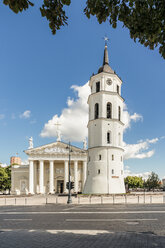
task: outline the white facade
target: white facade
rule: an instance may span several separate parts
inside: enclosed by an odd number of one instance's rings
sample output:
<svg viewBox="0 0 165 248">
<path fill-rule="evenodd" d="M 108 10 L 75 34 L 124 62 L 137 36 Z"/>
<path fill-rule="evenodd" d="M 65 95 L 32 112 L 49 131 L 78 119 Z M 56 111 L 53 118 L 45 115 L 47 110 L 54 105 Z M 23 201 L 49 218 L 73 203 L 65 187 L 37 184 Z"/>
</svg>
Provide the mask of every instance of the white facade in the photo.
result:
<svg viewBox="0 0 165 248">
<path fill-rule="evenodd" d="M 11 194 L 45 194 L 64 193 L 68 193 L 68 190 L 66 188 L 66 184 L 69 178 L 68 171 L 69 173 L 69 153 L 67 148 L 67 144 L 59 141 L 53 143 L 42 146 L 35 148 L 30 148 L 24 152 L 28 155 L 29 165 L 25 166 L 12 166 L 12 176 L 11 174 L 12 181 L 12 185 Z M 86 150 L 73 146 L 71 146 L 72 151 L 71 154 L 70 167 L 71 165 L 71 179 L 74 183 L 74 189 L 71 191 L 77 193 L 82 192 L 86 178 L 87 154 Z"/>
<path fill-rule="evenodd" d="M 102 194 L 125 193 L 124 179 L 123 166 L 123 127 L 124 125 L 122 120 L 123 118 L 123 99 L 121 96 L 121 88 L 122 82 L 118 76 L 114 72 L 110 67 L 108 61 L 108 55 L 107 46 L 105 46 L 103 65 L 99 70 L 98 74 L 92 76 L 90 80 L 89 85 L 91 89 L 91 93 L 88 100 L 89 108 L 88 137 L 88 155 L 87 178 L 84 189 L 84 193 L 93 194 Z"/>
</svg>

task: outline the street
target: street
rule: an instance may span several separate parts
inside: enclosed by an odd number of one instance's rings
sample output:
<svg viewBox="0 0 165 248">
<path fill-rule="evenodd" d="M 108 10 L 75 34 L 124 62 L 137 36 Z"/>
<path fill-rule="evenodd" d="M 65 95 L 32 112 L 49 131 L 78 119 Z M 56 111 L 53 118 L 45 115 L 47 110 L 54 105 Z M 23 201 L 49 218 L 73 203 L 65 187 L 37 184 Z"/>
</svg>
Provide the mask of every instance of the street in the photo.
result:
<svg viewBox="0 0 165 248">
<path fill-rule="evenodd" d="M 11 247 L 19 248 L 28 247 L 106 247 L 165 247 L 165 204 L 147 205 L 112 205 L 108 204 L 102 205 L 72 205 L 48 204 L 44 206 L 6 206 L 0 207 L 0 248 Z"/>
</svg>

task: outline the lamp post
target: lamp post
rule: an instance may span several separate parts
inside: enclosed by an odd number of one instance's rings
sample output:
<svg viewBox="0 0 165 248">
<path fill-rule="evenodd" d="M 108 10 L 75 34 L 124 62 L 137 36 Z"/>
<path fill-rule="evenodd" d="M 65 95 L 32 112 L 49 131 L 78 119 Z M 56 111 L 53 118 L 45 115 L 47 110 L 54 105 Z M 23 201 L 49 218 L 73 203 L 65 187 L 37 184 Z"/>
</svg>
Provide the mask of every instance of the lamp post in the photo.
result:
<svg viewBox="0 0 165 248">
<path fill-rule="evenodd" d="M 69 150 L 69 174 L 68 183 L 69 187 L 68 192 L 69 190 L 68 195 L 68 199 L 67 204 L 71 204 L 72 203 L 71 194 L 71 175 L 70 166 L 70 162 L 71 152 L 73 152 L 70 145 L 70 141 L 69 140 L 69 145 L 65 148 Z"/>
</svg>

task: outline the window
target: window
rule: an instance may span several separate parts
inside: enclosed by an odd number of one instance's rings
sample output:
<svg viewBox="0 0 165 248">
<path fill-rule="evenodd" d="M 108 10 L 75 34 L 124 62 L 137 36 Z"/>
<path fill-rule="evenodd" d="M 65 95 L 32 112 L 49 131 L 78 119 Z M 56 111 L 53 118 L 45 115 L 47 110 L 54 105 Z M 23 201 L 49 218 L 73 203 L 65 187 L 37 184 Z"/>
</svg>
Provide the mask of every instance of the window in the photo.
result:
<svg viewBox="0 0 165 248">
<path fill-rule="evenodd" d="M 96 92 L 99 92 L 100 90 L 100 82 L 96 82 Z"/>
<path fill-rule="evenodd" d="M 107 132 L 107 143 L 110 144 L 111 142 L 111 137 L 110 132 Z"/>
<path fill-rule="evenodd" d="M 101 155 L 99 155 L 99 160 L 101 160 Z"/>
<path fill-rule="evenodd" d="M 117 85 L 117 92 L 119 95 L 119 85 Z"/>
<path fill-rule="evenodd" d="M 110 118 L 111 120 L 112 116 L 112 104 L 111 103 L 107 103 L 107 118 Z"/>
<path fill-rule="evenodd" d="M 90 163 L 90 157 L 89 155 L 88 160 Z"/>
<path fill-rule="evenodd" d="M 100 174 L 100 169 L 98 169 L 98 174 Z"/>
<path fill-rule="evenodd" d="M 95 105 L 95 119 L 98 119 L 99 117 L 99 104 L 97 102 Z"/>
<path fill-rule="evenodd" d="M 114 169 L 112 169 L 112 174 L 114 174 Z"/>
<path fill-rule="evenodd" d="M 112 153 L 112 160 L 114 160 L 114 155 Z"/>
<path fill-rule="evenodd" d="M 121 118 L 121 109 L 119 105 L 118 110 L 118 119 L 120 122 Z"/>
</svg>

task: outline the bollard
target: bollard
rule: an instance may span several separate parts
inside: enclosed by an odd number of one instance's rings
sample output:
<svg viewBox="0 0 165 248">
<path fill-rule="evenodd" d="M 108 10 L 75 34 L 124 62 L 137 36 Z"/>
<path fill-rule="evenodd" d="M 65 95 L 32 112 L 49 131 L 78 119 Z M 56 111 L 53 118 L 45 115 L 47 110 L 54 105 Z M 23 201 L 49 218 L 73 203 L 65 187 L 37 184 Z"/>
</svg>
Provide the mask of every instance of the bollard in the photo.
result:
<svg viewBox="0 0 165 248">
<path fill-rule="evenodd" d="M 16 204 L 16 197 L 15 199 L 15 206 Z"/>
<path fill-rule="evenodd" d="M 91 205 L 91 195 L 89 198 L 89 202 Z"/>
<path fill-rule="evenodd" d="M 48 204 L 48 200 L 46 196 L 46 204 Z"/>
<path fill-rule="evenodd" d="M 127 204 L 127 195 L 125 195 L 125 204 Z"/>
<path fill-rule="evenodd" d="M 56 204 L 58 204 L 58 196 L 56 196 Z"/>
<path fill-rule="evenodd" d="M 27 205 L 27 198 L 25 198 L 25 205 Z"/>
<path fill-rule="evenodd" d="M 145 202 L 145 192 L 144 194 L 144 204 Z"/>
<path fill-rule="evenodd" d="M 138 194 L 138 205 L 140 201 L 140 196 Z"/>
<path fill-rule="evenodd" d="M 80 197 L 78 197 L 78 204 L 80 204 Z"/>
<path fill-rule="evenodd" d="M 6 199 L 5 197 L 5 206 L 7 204 Z"/>
<path fill-rule="evenodd" d="M 101 204 L 103 204 L 103 196 L 101 196 Z"/>
<path fill-rule="evenodd" d="M 113 195 L 113 204 L 115 204 L 115 195 Z"/>
</svg>

